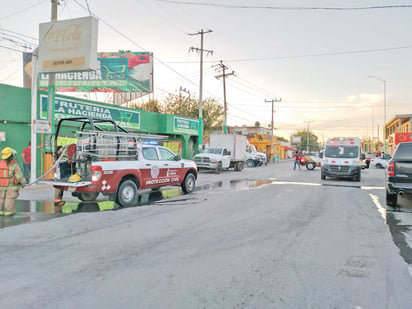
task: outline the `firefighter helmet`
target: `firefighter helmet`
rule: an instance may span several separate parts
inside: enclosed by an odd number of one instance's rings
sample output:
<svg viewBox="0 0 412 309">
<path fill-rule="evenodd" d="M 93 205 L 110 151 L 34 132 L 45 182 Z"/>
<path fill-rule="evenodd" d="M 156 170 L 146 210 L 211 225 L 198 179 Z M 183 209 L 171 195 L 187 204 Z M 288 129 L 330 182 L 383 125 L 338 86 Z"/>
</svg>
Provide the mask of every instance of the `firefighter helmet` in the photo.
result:
<svg viewBox="0 0 412 309">
<path fill-rule="evenodd" d="M 5 147 L 1 152 L 1 159 L 8 159 L 12 154 L 13 156 L 14 151 L 13 149 L 9 147 Z"/>
<path fill-rule="evenodd" d="M 77 182 L 79 182 L 81 180 L 81 176 L 80 175 L 76 173 L 77 174 L 73 174 L 69 177 L 68 181 L 72 183 Z"/>
</svg>

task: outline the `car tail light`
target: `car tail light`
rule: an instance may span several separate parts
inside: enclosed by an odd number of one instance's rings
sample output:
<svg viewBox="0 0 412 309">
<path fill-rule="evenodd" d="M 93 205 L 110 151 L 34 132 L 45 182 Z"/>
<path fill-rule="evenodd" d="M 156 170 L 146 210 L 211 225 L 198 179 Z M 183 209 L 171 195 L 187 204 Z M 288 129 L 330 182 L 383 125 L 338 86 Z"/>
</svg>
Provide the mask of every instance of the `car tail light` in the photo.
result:
<svg viewBox="0 0 412 309">
<path fill-rule="evenodd" d="M 91 169 L 91 176 L 92 182 L 96 182 L 101 178 L 102 174 L 102 167 L 100 166 L 92 166 Z"/>
<path fill-rule="evenodd" d="M 395 174 L 395 164 L 393 162 L 389 162 L 387 166 L 387 175 L 390 176 L 394 176 Z"/>
</svg>

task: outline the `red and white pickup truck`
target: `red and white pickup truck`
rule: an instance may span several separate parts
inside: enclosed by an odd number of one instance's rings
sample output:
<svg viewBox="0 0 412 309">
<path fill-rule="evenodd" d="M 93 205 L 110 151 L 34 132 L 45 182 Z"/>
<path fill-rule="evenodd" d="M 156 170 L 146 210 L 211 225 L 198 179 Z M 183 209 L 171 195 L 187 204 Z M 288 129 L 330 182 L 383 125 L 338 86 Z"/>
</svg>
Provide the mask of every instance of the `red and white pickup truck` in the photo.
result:
<svg viewBox="0 0 412 309">
<path fill-rule="evenodd" d="M 157 145 L 165 137 L 150 135 L 129 133 L 111 120 L 104 120 L 85 117 L 78 118 L 64 118 L 59 121 L 54 139 L 52 142 L 56 160 L 54 178 L 49 180 L 43 180 L 42 183 L 52 184 L 55 188 L 70 192 L 79 199 L 90 201 L 96 199 L 99 193 L 107 196 L 121 206 L 131 206 L 136 205 L 140 189 L 157 189 L 163 186 L 174 185 L 179 185 L 184 193 L 193 192 L 198 174 L 196 164 L 192 161 L 183 159 L 164 146 Z M 69 141 L 74 143 L 69 144 L 62 148 L 58 146 Z"/>
</svg>

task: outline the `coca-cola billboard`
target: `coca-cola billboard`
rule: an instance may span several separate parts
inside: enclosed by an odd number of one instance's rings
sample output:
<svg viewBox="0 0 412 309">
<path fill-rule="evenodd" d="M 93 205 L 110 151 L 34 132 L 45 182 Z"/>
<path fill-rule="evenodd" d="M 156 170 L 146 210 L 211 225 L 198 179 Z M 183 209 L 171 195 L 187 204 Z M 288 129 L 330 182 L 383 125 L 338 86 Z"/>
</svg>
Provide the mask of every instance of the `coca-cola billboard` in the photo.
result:
<svg viewBox="0 0 412 309">
<path fill-rule="evenodd" d="M 89 16 L 88 17 L 45 23 L 39 25 L 39 69 L 39 73 L 53 73 L 60 72 L 81 71 L 94 70 L 98 67 L 97 58 L 97 44 L 98 22 L 96 18 Z"/>
</svg>

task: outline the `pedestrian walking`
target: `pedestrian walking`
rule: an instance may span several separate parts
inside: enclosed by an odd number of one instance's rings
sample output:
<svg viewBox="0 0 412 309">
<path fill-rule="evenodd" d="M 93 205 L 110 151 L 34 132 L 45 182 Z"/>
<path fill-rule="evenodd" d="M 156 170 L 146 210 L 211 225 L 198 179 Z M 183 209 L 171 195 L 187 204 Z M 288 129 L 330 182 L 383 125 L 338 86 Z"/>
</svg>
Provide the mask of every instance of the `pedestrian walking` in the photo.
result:
<svg viewBox="0 0 412 309">
<path fill-rule="evenodd" d="M 299 153 L 297 150 L 294 155 L 294 168 L 293 168 L 295 171 L 296 167 L 297 165 L 299 168 L 299 170 L 301 170 L 300 157 Z"/>
<path fill-rule="evenodd" d="M 15 214 L 15 200 L 19 195 L 19 191 L 26 183 L 24 176 L 22 174 L 21 167 L 17 162 L 15 158 L 16 151 L 10 147 L 6 147 L 1 151 L 0 172 L 0 215 L 11 216 Z"/>
<path fill-rule="evenodd" d="M 29 183 L 30 179 L 31 165 L 31 142 L 29 142 L 28 146 L 22 151 L 22 155 L 21 155 L 23 162 L 23 166 L 24 176 L 26 180 L 26 183 Z"/>
</svg>

